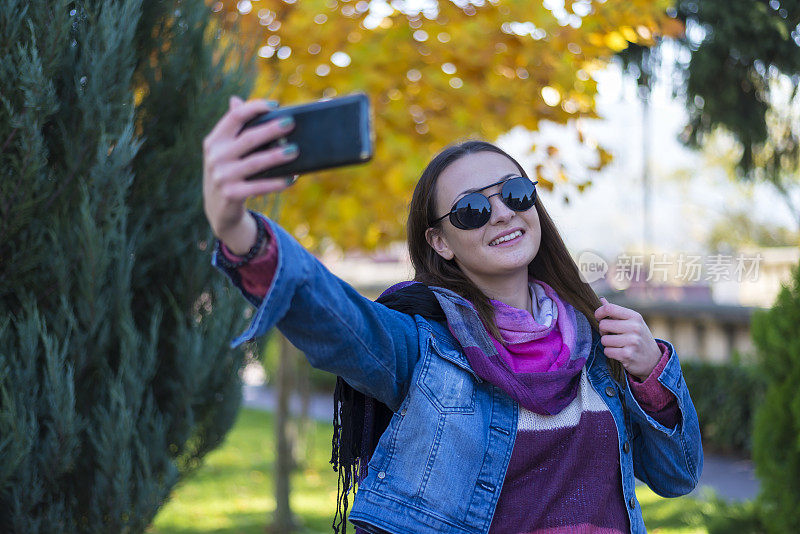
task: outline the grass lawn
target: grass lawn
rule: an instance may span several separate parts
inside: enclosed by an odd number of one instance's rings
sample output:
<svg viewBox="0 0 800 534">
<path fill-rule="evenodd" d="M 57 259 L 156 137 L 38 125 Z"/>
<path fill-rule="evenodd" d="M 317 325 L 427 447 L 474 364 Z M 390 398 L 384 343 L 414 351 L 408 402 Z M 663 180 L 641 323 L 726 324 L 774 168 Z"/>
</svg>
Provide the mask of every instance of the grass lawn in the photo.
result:
<svg viewBox="0 0 800 534">
<path fill-rule="evenodd" d="M 271 414 L 250 409 L 241 409 L 235 425 L 224 444 L 206 457 L 205 465 L 175 489 L 170 500 L 162 509 L 148 532 L 154 534 L 223 533 L 230 534 L 263 534 L 275 505 L 273 494 L 272 465 L 274 460 L 273 419 Z M 292 482 L 292 507 L 308 533 L 332 533 L 331 524 L 335 508 L 337 477 L 330 465 L 331 424 L 313 424 L 309 439 L 307 461 L 294 476 Z M 700 511 L 709 504 L 687 497 L 665 500 L 643 486 L 637 489 L 637 495 L 642 505 L 645 523 L 650 533 L 706 533 Z M 352 532 L 352 525 L 348 525 L 348 532 Z"/>
</svg>

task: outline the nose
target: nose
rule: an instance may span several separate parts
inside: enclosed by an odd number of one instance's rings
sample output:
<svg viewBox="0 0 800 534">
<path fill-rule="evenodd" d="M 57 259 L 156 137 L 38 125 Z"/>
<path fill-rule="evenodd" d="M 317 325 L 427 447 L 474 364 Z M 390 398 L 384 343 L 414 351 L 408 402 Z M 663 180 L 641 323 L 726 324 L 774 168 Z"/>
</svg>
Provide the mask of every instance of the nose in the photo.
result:
<svg viewBox="0 0 800 534">
<path fill-rule="evenodd" d="M 501 200 L 499 192 L 488 196 L 491 206 L 491 213 L 490 224 L 496 224 L 506 222 L 514 216 L 514 212 Z"/>
</svg>

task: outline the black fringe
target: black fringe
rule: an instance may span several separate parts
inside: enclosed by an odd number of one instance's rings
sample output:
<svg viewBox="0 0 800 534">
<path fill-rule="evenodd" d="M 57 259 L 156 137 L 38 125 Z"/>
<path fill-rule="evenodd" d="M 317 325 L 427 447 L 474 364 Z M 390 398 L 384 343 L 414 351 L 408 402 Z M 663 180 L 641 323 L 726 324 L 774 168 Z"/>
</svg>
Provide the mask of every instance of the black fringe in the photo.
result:
<svg viewBox="0 0 800 534">
<path fill-rule="evenodd" d="M 334 471 L 338 473 L 337 490 L 337 507 L 332 526 L 334 533 L 347 534 L 347 521 L 348 497 L 350 493 L 355 493 L 357 484 L 367 475 L 367 465 L 376 447 L 381 436 L 388 426 L 394 413 L 385 404 L 354 389 L 341 377 L 337 377 L 334 398 L 332 449 L 331 463 Z M 382 296 L 376 300 L 392 309 L 411 315 L 418 314 L 429 319 L 445 321 L 445 316 L 432 291 L 425 284 L 416 283 Z M 356 534 L 361 530 L 357 528 Z"/>
<path fill-rule="evenodd" d="M 337 377 L 337 381 L 334 396 L 334 405 L 332 451 L 331 463 L 334 470 L 338 472 L 337 507 L 332 526 L 335 533 L 339 534 L 339 528 L 345 534 L 347 526 L 346 517 L 348 506 L 348 495 L 354 488 L 360 467 L 359 451 L 361 443 L 360 435 L 355 435 L 355 426 L 359 423 L 363 424 L 364 417 L 363 402 L 358 403 L 356 397 L 361 394 L 348 385 L 341 377 Z"/>
</svg>

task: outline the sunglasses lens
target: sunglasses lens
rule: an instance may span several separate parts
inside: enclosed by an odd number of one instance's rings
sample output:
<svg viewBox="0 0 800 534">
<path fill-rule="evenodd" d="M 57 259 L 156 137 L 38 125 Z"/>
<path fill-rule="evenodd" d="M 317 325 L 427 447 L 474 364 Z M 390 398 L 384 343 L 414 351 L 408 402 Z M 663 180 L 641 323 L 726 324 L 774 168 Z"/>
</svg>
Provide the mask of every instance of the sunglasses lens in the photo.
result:
<svg viewBox="0 0 800 534">
<path fill-rule="evenodd" d="M 481 227 L 489 220 L 491 208 L 488 199 L 484 196 L 478 193 L 470 193 L 462 198 L 456 203 L 455 210 L 451 217 L 451 221 L 453 225 L 462 229 L 472 229 Z"/>
<path fill-rule="evenodd" d="M 502 187 L 501 196 L 505 204 L 511 209 L 517 211 L 524 211 L 531 208 L 535 204 L 536 192 L 535 186 L 532 181 L 524 177 L 520 176 L 511 179 L 505 182 Z"/>
</svg>

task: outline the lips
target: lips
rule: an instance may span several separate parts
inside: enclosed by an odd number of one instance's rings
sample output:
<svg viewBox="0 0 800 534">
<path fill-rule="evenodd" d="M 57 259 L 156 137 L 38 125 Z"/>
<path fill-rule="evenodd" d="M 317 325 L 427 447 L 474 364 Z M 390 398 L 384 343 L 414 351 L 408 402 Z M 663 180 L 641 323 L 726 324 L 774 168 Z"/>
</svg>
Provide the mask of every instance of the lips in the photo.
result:
<svg viewBox="0 0 800 534">
<path fill-rule="evenodd" d="M 497 242 L 497 240 L 516 233 L 519 232 L 520 236 L 525 232 L 520 228 L 515 228 L 501 234 L 493 239 L 489 242 L 489 246 L 495 246 L 506 241 Z M 517 237 L 519 236 L 514 236 Z"/>
</svg>

